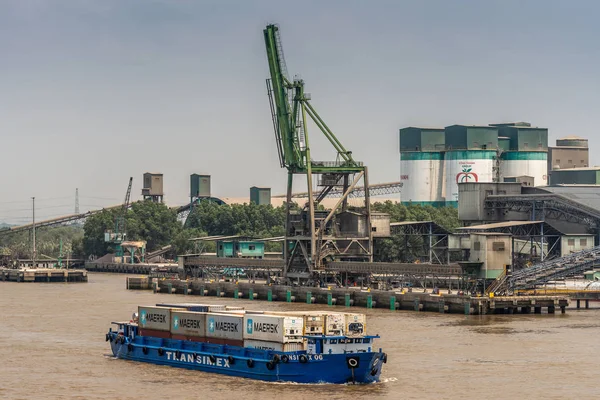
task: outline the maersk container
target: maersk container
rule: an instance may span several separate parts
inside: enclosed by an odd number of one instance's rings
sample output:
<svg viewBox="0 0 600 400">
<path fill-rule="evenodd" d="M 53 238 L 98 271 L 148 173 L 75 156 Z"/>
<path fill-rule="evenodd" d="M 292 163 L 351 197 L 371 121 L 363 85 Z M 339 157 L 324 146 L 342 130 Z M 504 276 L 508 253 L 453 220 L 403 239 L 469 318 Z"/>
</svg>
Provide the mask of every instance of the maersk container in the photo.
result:
<svg viewBox="0 0 600 400">
<path fill-rule="evenodd" d="M 206 334 L 206 313 L 200 312 L 178 311 L 173 311 L 171 314 L 171 333 L 174 335 L 180 335 L 200 337 L 204 337 Z"/>
<path fill-rule="evenodd" d="M 244 314 L 244 339 L 252 340 L 269 341 L 282 343 L 303 342 L 302 336 L 303 332 L 304 320 L 301 316 L 291 316 L 259 314 Z"/>
<path fill-rule="evenodd" d="M 224 339 L 240 341 L 244 339 L 243 329 L 244 319 L 242 315 L 231 314 L 227 313 L 208 313 L 206 316 L 206 337 L 211 338 Z"/>
<path fill-rule="evenodd" d="M 156 307 L 157 306 L 139 306 L 138 309 L 139 326 L 143 329 L 166 331 L 170 332 L 171 326 L 171 311 L 185 311 L 185 308 Z"/>
<path fill-rule="evenodd" d="M 305 348 L 304 344 L 299 342 L 295 343 L 282 343 L 265 341 L 251 340 L 244 340 L 244 348 L 252 348 L 264 350 L 287 352 L 303 351 Z"/>
<path fill-rule="evenodd" d="M 350 337 L 355 336 L 362 336 L 367 334 L 366 325 L 366 314 L 349 313 L 345 313 L 345 317 L 344 330 L 345 335 Z"/>
</svg>

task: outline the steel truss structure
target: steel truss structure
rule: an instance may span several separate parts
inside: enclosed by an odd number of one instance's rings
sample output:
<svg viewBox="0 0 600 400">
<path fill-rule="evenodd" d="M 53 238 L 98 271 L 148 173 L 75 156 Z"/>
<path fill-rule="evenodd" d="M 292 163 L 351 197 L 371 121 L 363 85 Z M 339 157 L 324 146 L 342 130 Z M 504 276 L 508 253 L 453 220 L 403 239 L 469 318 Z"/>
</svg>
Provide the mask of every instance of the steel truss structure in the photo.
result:
<svg viewBox="0 0 600 400">
<path fill-rule="evenodd" d="M 368 186 L 370 196 L 378 196 L 399 193 L 403 185 L 403 182 L 392 182 L 388 183 L 373 184 Z M 364 186 L 357 186 L 350 192 L 348 197 L 364 197 L 365 193 Z M 329 192 L 328 197 L 335 198 L 341 197 L 343 195 L 343 191 L 338 189 L 333 189 Z M 308 198 L 308 192 L 300 192 L 296 193 L 292 193 L 291 198 Z M 286 194 L 273 196 L 273 198 L 286 198 Z"/>
<path fill-rule="evenodd" d="M 510 234 L 513 259 L 512 265 L 513 271 L 523 268 L 527 262 L 540 261 L 560 257 L 561 253 L 560 244 L 560 239 L 563 234 L 546 222 L 544 221 L 525 221 L 521 222 L 515 221 L 508 223 L 494 223 L 490 224 L 459 228 L 460 232 L 471 233 L 497 233 Z M 528 252 L 524 251 L 528 247 Z M 524 259 L 523 255 L 528 255 Z"/>
<path fill-rule="evenodd" d="M 528 213 L 531 220 L 554 219 L 583 224 L 597 232 L 600 227 L 600 211 L 572 200 L 564 196 L 556 194 L 525 194 L 523 195 L 491 195 L 486 198 L 485 203 L 485 208 L 490 209 L 495 209 L 507 212 L 511 211 Z"/>
<path fill-rule="evenodd" d="M 393 234 L 400 234 L 404 235 L 404 249 L 420 261 L 432 264 L 449 264 L 448 237 L 449 231 L 432 221 L 406 221 L 402 222 L 390 223 L 391 230 Z M 411 238 L 417 237 L 421 239 L 420 244 L 422 245 L 416 247 L 411 244 Z M 410 260 L 401 260 L 406 262 Z"/>
</svg>

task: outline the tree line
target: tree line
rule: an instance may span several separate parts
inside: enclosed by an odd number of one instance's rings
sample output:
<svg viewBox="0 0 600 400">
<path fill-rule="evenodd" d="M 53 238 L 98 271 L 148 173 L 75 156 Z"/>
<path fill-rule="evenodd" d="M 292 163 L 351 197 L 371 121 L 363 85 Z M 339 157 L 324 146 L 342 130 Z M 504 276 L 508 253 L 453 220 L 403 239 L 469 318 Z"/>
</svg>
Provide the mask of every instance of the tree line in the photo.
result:
<svg viewBox="0 0 600 400">
<path fill-rule="evenodd" d="M 178 220 L 176 210 L 168 208 L 165 204 L 147 201 L 133 203 L 125 216 L 125 228 L 128 240 L 146 240 L 148 253 L 167 245 L 173 245 L 175 254 L 184 254 L 198 250 L 190 239 L 199 237 L 221 235 L 236 235 L 252 238 L 261 238 L 283 236 L 285 223 L 285 206 L 275 207 L 268 205 L 245 204 L 219 205 L 213 202 L 201 202 L 192 209 L 184 225 Z M 89 217 L 82 228 L 77 226 L 40 229 L 37 233 L 37 253 L 57 257 L 61 237 L 63 241 L 63 254 L 70 253 L 72 258 L 100 257 L 108 253 L 114 253 L 115 249 L 113 244 L 105 242 L 104 235 L 106 231 L 115 229 L 115 219 L 121 209 L 104 210 Z M 391 222 L 432 220 L 450 231 L 459 226 L 457 210 L 449 207 L 435 208 L 429 206 L 405 205 L 389 201 L 382 203 L 375 203 L 372 207 L 372 211 L 389 213 Z M 407 257 L 403 249 L 404 238 L 399 234 L 391 237 L 377 240 L 376 259 L 380 261 L 396 261 Z M 19 258 L 28 258 L 31 253 L 31 244 L 30 231 L 11 235 L 0 236 L 0 247 L 8 250 Z M 281 251 L 281 243 L 267 243 L 266 251 Z M 214 252 L 214 243 L 206 246 L 203 250 Z M 297 209 L 295 202 L 292 207 Z"/>
</svg>

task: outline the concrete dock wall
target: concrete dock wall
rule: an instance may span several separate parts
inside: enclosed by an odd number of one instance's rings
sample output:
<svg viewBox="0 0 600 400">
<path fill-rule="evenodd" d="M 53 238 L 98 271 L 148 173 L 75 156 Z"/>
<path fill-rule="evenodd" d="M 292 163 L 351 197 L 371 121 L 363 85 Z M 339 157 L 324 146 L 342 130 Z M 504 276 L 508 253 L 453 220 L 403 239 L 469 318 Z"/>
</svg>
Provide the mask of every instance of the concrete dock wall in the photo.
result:
<svg viewBox="0 0 600 400">
<path fill-rule="evenodd" d="M 501 313 L 511 314 L 536 312 L 541 313 L 542 308 L 553 314 L 558 308 L 564 313 L 568 303 L 568 296 L 513 296 L 490 298 L 465 296 L 456 294 L 440 294 L 370 290 L 351 290 L 344 288 L 334 288 L 298 287 L 278 285 L 272 286 L 262 284 L 219 282 L 207 282 L 198 280 L 152 279 L 145 277 L 128 277 L 127 288 L 131 290 L 153 290 L 158 293 L 166 293 L 202 296 L 220 297 L 313 304 L 326 304 L 332 306 L 379 308 L 394 310 L 409 310 L 447 313 L 476 314 Z"/>
</svg>

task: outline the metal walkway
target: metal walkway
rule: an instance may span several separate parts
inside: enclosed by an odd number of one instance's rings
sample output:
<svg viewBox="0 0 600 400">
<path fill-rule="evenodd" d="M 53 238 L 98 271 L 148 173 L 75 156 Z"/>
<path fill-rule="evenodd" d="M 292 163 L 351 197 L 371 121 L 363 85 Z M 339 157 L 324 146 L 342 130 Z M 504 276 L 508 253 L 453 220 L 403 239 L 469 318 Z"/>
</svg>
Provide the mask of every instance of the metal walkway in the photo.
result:
<svg viewBox="0 0 600 400">
<path fill-rule="evenodd" d="M 539 285 L 542 285 L 554 280 L 570 277 L 581 274 L 597 265 L 600 265 L 600 246 L 594 248 L 571 254 L 567 256 L 540 263 L 531 267 L 514 272 L 509 276 L 500 284 L 495 285 L 494 290 L 499 293 L 507 292 L 514 292 L 515 290 L 533 288 Z"/>
</svg>

